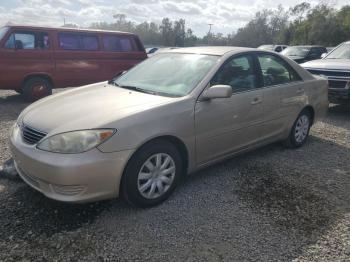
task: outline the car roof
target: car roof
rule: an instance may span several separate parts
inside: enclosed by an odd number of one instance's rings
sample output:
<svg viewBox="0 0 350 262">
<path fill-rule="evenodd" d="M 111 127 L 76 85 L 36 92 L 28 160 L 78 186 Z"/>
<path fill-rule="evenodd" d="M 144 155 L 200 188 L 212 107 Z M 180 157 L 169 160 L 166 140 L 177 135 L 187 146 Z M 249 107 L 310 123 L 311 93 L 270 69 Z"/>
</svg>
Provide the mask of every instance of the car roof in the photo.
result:
<svg viewBox="0 0 350 262">
<path fill-rule="evenodd" d="M 121 34 L 134 35 L 133 33 L 118 31 L 105 30 L 93 29 L 72 28 L 66 27 L 50 27 L 40 26 L 20 25 L 5 25 L 4 27 L 12 28 L 20 30 L 44 30 L 63 31 L 82 32 L 101 33 L 114 33 Z"/>
<path fill-rule="evenodd" d="M 211 55 L 222 56 L 226 54 L 227 53 L 235 53 L 255 50 L 257 49 L 251 48 L 242 47 L 224 46 L 203 46 L 201 47 L 190 47 L 182 48 L 170 49 L 163 52 L 161 53 L 179 53 L 198 54 L 202 54 Z"/>
</svg>

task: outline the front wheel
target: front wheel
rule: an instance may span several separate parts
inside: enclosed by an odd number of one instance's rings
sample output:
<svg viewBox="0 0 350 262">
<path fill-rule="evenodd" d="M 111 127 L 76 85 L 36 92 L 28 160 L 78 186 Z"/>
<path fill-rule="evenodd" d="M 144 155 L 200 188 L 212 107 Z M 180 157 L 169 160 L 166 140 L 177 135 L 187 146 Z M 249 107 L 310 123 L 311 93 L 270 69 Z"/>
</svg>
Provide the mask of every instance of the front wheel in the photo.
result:
<svg viewBox="0 0 350 262">
<path fill-rule="evenodd" d="M 168 198 L 174 190 L 182 174 L 183 168 L 181 157 L 175 146 L 166 141 L 157 141 L 153 143 L 146 145 L 133 156 L 126 167 L 122 181 L 122 191 L 125 199 L 130 203 L 136 206 L 143 207 L 149 207 L 159 204 Z"/>
<path fill-rule="evenodd" d="M 310 129 L 311 125 L 311 115 L 309 111 L 307 110 L 303 110 L 299 115 L 294 124 L 289 135 L 289 136 L 285 142 L 285 144 L 289 147 L 294 148 L 301 147 L 306 141 L 309 134 Z"/>
</svg>

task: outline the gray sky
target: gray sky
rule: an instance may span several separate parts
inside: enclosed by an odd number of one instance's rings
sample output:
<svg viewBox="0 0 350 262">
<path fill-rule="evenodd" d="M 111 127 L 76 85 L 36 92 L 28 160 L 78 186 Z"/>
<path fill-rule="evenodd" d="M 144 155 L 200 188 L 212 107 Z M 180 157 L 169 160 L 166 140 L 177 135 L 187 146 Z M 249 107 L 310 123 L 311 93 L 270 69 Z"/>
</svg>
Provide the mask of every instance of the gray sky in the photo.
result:
<svg viewBox="0 0 350 262">
<path fill-rule="evenodd" d="M 306 0 L 194 0 L 190 1 L 180 0 L 74 0 L 0 0 L 0 26 L 8 22 L 52 26 L 62 26 L 64 17 L 67 23 L 74 23 L 84 27 L 89 25 L 92 22 L 101 21 L 105 21 L 109 22 L 113 21 L 112 15 L 118 13 L 126 14 L 128 19 L 136 22 L 151 21 L 159 23 L 162 17 L 168 17 L 172 19 L 185 18 L 187 26 L 191 27 L 197 35 L 201 36 L 208 31 L 208 23 L 214 23 L 212 31 L 216 33 L 220 32 L 226 34 L 234 31 L 248 22 L 256 12 L 265 8 L 275 8 L 280 4 L 287 8 Z M 349 0 L 337 0 L 336 8 L 349 3 Z M 309 1 L 313 5 L 317 4 L 318 0 Z"/>
</svg>

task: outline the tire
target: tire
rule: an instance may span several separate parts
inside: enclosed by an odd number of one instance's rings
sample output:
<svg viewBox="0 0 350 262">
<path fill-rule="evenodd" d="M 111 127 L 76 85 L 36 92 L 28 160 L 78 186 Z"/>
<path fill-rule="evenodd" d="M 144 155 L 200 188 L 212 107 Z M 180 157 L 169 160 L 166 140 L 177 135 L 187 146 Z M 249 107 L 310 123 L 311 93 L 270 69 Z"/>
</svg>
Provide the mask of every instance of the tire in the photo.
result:
<svg viewBox="0 0 350 262">
<path fill-rule="evenodd" d="M 303 110 L 298 116 L 294 123 L 290 133 L 289 136 L 285 142 L 285 145 L 290 148 L 296 148 L 300 147 L 306 142 L 311 126 L 312 121 L 311 114 L 308 110 Z"/>
<path fill-rule="evenodd" d="M 163 140 L 159 140 L 149 144 L 147 144 L 134 154 L 134 155 L 129 161 L 123 175 L 121 188 L 124 199 L 131 204 L 135 206 L 144 208 L 157 205 L 166 200 L 171 194 L 179 183 L 183 170 L 183 164 L 179 152 L 173 144 Z M 160 164 L 157 165 L 157 155 L 159 158 Z"/>
<path fill-rule="evenodd" d="M 52 84 L 47 79 L 39 77 L 35 77 L 28 79 L 24 84 L 22 88 L 23 94 L 26 100 L 30 101 L 31 102 L 35 101 L 44 97 L 52 94 Z"/>
</svg>

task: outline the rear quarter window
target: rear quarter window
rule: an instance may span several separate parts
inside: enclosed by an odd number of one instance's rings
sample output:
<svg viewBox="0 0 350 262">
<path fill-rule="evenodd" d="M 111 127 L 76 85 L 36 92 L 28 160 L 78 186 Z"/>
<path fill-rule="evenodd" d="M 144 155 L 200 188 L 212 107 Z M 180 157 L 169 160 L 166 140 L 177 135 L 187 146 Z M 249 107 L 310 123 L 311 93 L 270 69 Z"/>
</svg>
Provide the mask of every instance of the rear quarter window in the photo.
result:
<svg viewBox="0 0 350 262">
<path fill-rule="evenodd" d="M 124 36 L 120 35 L 121 36 L 115 35 L 105 35 L 101 38 L 103 38 L 103 46 L 105 51 L 120 52 L 127 52 L 134 51 L 134 47 L 133 43 L 132 38 L 128 36 Z"/>
</svg>

